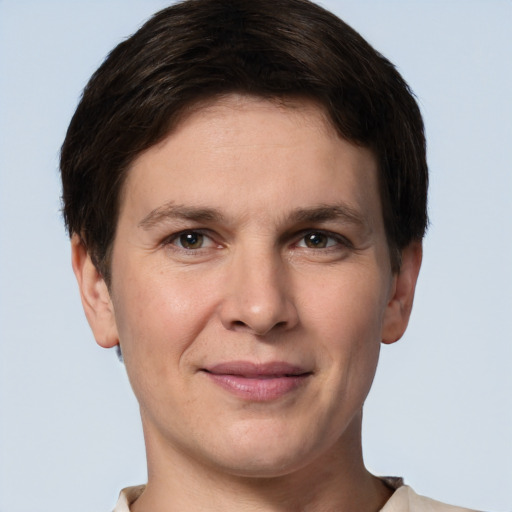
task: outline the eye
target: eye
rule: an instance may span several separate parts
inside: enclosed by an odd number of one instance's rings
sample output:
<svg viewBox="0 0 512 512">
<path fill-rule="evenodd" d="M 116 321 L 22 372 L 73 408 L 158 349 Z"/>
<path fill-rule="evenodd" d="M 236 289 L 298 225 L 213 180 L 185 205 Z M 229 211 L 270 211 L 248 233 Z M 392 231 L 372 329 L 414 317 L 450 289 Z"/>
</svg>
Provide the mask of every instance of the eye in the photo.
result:
<svg viewBox="0 0 512 512">
<path fill-rule="evenodd" d="M 313 232 L 309 232 L 303 236 L 297 245 L 300 247 L 305 247 L 313 249 L 322 249 L 342 244 L 342 240 L 332 235 L 323 232 L 315 231 Z"/>
<path fill-rule="evenodd" d="M 324 249 L 334 251 L 339 250 L 354 249 L 353 243 L 346 237 L 340 234 L 327 231 L 319 230 L 317 231 L 312 230 L 308 231 L 303 231 L 300 235 L 300 237 L 295 247 L 309 249 Z"/>
<path fill-rule="evenodd" d="M 200 232 L 196 231 L 186 231 L 177 234 L 168 240 L 168 242 L 182 249 L 189 250 L 196 250 L 206 248 L 215 245 L 211 238 L 204 234 Z"/>
</svg>

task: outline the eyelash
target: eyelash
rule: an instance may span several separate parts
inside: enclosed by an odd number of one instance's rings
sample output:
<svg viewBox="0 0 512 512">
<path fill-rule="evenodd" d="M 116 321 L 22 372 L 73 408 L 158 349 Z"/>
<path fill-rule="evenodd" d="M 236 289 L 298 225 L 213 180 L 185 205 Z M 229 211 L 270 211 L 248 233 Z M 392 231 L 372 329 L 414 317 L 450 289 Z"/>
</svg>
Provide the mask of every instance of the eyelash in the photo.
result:
<svg viewBox="0 0 512 512">
<path fill-rule="evenodd" d="M 177 250 L 183 251 L 189 253 L 198 252 L 202 249 L 206 249 L 208 247 L 200 247 L 195 249 L 191 248 L 187 248 L 176 244 L 177 240 L 178 242 L 182 236 L 191 235 L 199 235 L 204 238 L 210 240 L 213 246 L 215 242 L 211 235 L 203 230 L 199 229 L 190 229 L 188 230 L 184 230 L 174 234 L 168 237 L 163 241 L 162 245 L 167 246 L 173 246 Z"/>
<path fill-rule="evenodd" d="M 327 251 L 337 250 L 341 247 L 352 249 L 355 248 L 351 241 L 344 236 L 329 231 L 309 229 L 300 232 L 293 236 L 293 240 L 297 240 L 294 244 L 295 248 Z M 177 245 L 177 241 L 182 237 L 188 235 L 199 235 L 205 239 L 209 239 L 212 245 L 220 246 L 221 244 L 216 243 L 214 239 L 209 232 L 201 229 L 190 229 L 181 231 L 170 236 L 163 241 L 162 245 L 167 246 L 173 246 L 174 249 L 185 252 L 189 254 L 198 252 L 205 249 L 209 249 L 210 246 L 206 247 L 190 248 L 183 247 L 183 244 Z M 327 245 L 324 247 L 309 247 L 305 240 L 308 235 L 311 236 L 318 235 L 327 239 Z M 334 244 L 329 242 L 334 240 Z M 303 243 L 305 245 L 298 245 Z"/>
<path fill-rule="evenodd" d="M 329 251 L 330 250 L 336 250 L 341 247 L 352 249 L 355 248 L 353 244 L 349 239 L 342 235 L 328 231 L 323 230 L 319 230 L 309 229 L 310 230 L 305 230 L 299 233 L 299 241 L 294 245 L 298 245 L 299 242 L 304 242 L 307 236 L 315 235 L 319 235 L 326 238 L 334 241 L 334 243 L 325 247 L 317 248 L 309 247 L 305 246 L 299 247 L 306 249 Z"/>
</svg>

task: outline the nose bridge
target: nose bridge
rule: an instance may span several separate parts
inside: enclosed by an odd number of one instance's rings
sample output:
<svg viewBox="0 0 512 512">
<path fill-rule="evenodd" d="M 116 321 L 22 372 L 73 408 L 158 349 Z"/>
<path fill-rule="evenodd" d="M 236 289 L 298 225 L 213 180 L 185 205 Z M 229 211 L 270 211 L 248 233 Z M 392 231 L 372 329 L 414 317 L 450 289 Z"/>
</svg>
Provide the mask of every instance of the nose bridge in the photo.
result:
<svg viewBox="0 0 512 512">
<path fill-rule="evenodd" d="M 257 240 L 239 246 L 233 253 L 226 285 L 226 291 L 222 307 L 222 320 L 225 327 L 231 330 L 248 330 L 258 335 L 263 335 L 276 328 L 291 328 L 297 321 L 297 313 L 293 299 L 293 294 L 288 282 L 286 269 L 278 250 L 269 241 Z"/>
</svg>

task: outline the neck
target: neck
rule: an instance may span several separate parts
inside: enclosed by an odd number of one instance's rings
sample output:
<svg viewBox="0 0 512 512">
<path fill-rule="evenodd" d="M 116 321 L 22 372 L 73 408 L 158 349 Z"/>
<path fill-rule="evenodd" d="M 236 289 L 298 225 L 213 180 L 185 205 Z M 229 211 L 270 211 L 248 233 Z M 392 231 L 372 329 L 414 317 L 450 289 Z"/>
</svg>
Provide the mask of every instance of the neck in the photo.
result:
<svg viewBox="0 0 512 512">
<path fill-rule="evenodd" d="M 363 463 L 360 434 L 361 418 L 353 422 L 334 446 L 328 452 L 318 457 L 312 462 L 285 474 L 269 477 L 262 476 L 254 477 L 241 476 L 212 467 L 175 450 L 162 450 L 162 444 L 146 434 L 146 445 L 148 457 L 148 483 L 145 491 L 131 507 L 132 512 L 171 512 L 187 510 L 187 512 L 222 510 L 226 512 L 298 512 L 332 512 L 347 512 L 355 510 L 363 512 L 378 512 L 389 498 L 391 493 L 383 483 L 367 471 Z"/>
</svg>

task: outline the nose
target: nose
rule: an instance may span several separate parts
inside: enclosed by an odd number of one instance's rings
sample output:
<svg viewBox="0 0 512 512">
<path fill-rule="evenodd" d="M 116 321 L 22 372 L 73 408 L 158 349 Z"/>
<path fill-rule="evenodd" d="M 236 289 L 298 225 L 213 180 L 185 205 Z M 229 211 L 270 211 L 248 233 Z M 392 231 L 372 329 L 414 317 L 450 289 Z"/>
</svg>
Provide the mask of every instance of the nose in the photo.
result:
<svg viewBox="0 0 512 512">
<path fill-rule="evenodd" d="M 258 336 L 263 336 L 277 330 L 285 330 L 293 328 L 299 321 L 298 313 L 293 298 L 293 287 L 283 263 L 280 258 L 270 251 L 252 251 L 240 252 L 233 256 L 228 271 L 229 275 L 226 281 L 225 295 L 220 308 L 220 315 L 223 326 L 229 330 L 246 331 Z"/>
</svg>

